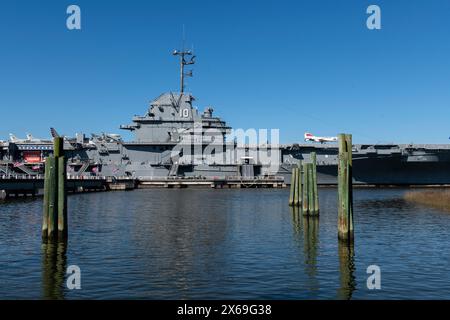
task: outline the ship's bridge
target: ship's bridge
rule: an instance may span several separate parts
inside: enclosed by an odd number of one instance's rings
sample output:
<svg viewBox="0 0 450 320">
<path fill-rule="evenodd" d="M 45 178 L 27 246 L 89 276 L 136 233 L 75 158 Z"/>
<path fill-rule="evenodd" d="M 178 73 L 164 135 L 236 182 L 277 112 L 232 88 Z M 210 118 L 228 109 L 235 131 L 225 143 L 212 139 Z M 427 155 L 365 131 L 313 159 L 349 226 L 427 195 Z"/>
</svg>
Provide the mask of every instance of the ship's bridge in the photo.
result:
<svg viewBox="0 0 450 320">
<path fill-rule="evenodd" d="M 180 141 L 182 135 L 191 134 L 200 123 L 203 130 L 215 131 L 217 135 L 226 135 L 231 128 L 226 125 L 226 123 L 219 118 L 213 116 L 213 108 L 208 106 L 202 114 L 193 105 L 194 97 L 189 93 L 177 93 L 169 92 L 161 95 L 150 103 L 150 107 L 146 115 L 133 117 L 131 125 L 126 125 L 119 128 L 134 131 L 136 138 L 136 142 L 156 143 L 161 142 L 176 142 Z"/>
</svg>

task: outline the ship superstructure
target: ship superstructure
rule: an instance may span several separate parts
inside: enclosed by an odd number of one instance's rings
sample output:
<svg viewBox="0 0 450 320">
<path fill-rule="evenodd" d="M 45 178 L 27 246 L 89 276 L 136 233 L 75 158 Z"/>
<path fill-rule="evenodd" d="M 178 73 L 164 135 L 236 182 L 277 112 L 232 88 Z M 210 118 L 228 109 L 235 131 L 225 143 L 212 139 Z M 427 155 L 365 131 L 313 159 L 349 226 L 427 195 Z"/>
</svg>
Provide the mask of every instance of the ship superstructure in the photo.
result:
<svg viewBox="0 0 450 320">
<path fill-rule="evenodd" d="M 298 164 L 300 160 L 308 161 L 310 152 L 315 151 L 317 155 L 318 182 L 322 184 L 336 184 L 338 148 L 336 143 L 324 144 L 260 145 L 240 145 L 234 140 L 227 139 L 231 129 L 220 117 L 214 114 L 213 106 L 206 106 L 201 112 L 195 105 L 194 95 L 185 91 L 185 76 L 192 76 L 192 71 L 186 72 L 185 66 L 196 63 L 191 51 L 174 51 L 174 55 L 180 58 L 180 92 L 165 92 L 152 101 L 144 115 L 132 117 L 130 124 L 122 125 L 120 129 L 130 131 L 134 136 L 133 141 L 124 141 L 119 134 L 94 134 L 90 138 L 79 132 L 74 138 L 65 137 L 64 147 L 68 158 L 68 174 L 78 176 L 130 177 L 139 180 L 164 179 L 208 179 L 245 178 L 281 176 L 288 185 L 292 168 Z M 353 175 L 355 183 L 381 185 L 450 184 L 450 145 L 424 145 L 366 144 L 353 146 Z M 52 140 L 18 139 L 12 136 L 9 141 L 0 141 L 0 175 L 17 174 L 36 175 L 43 172 L 43 164 L 45 157 L 52 153 Z M 261 157 L 255 156 L 262 149 L 271 157 Z M 59 135 L 52 129 L 52 136 Z"/>
</svg>

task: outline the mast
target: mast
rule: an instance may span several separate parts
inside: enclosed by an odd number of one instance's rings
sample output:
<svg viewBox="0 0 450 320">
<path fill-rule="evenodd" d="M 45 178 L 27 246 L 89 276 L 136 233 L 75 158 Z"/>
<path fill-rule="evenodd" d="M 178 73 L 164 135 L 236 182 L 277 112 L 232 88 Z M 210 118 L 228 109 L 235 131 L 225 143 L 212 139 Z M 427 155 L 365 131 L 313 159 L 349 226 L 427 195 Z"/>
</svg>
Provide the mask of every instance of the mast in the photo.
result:
<svg viewBox="0 0 450 320">
<path fill-rule="evenodd" d="M 191 65 L 195 63 L 194 58 L 195 60 L 196 55 L 192 55 L 192 51 L 190 50 L 184 50 L 184 49 L 180 51 L 176 50 L 173 53 L 174 57 L 176 55 L 180 56 L 180 92 L 183 93 L 185 88 L 184 81 L 184 77 L 187 76 L 191 77 L 193 76 L 192 69 L 187 72 L 184 71 L 184 67 L 187 65 Z M 184 58 L 187 56 L 191 56 L 190 60 L 188 61 Z"/>
</svg>

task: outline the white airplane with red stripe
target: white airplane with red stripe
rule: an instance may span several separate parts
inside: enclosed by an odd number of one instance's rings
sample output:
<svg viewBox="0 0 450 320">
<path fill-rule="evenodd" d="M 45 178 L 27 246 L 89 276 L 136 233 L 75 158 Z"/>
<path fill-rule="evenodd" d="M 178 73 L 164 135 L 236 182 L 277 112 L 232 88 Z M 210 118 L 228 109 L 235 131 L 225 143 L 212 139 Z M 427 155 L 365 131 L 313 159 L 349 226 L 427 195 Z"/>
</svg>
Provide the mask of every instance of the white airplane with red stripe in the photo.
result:
<svg viewBox="0 0 450 320">
<path fill-rule="evenodd" d="M 330 142 L 335 142 L 339 139 L 336 137 L 324 137 L 314 136 L 313 134 L 309 133 L 305 133 L 304 136 L 305 141 L 319 142 L 323 144 L 323 143 Z"/>
</svg>

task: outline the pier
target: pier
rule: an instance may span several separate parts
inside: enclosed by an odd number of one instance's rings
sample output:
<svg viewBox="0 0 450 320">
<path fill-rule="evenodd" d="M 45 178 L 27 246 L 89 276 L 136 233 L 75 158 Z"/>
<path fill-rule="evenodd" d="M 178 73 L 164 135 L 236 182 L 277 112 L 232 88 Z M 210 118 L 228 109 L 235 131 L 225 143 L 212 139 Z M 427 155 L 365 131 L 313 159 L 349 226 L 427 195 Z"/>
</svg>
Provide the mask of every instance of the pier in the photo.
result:
<svg viewBox="0 0 450 320">
<path fill-rule="evenodd" d="M 138 188 L 149 188 L 153 187 L 172 188 L 199 187 L 208 187 L 216 189 L 231 188 L 281 188 L 286 187 L 283 177 L 275 176 L 271 176 L 269 177 L 255 177 L 250 178 L 246 177 L 204 178 L 188 178 L 176 177 L 162 178 L 140 177 L 137 180 L 137 184 Z"/>
<path fill-rule="evenodd" d="M 278 176 L 260 177 L 251 178 L 243 177 L 231 177 L 195 178 L 173 177 L 160 178 L 150 177 L 113 177 L 91 176 L 76 176 L 68 175 L 67 180 L 67 191 L 71 193 L 109 191 L 132 190 L 138 188 L 175 188 L 202 187 L 218 189 L 231 188 L 282 188 L 286 187 L 283 177 Z M 10 197 L 17 197 L 40 196 L 44 187 L 44 175 L 0 175 L 0 199 L 4 199 Z"/>
<path fill-rule="evenodd" d="M 0 194 L 2 198 L 36 196 L 42 195 L 42 191 L 44 187 L 44 175 L 0 175 Z M 109 179 L 105 177 L 95 177 L 77 176 L 67 175 L 67 191 L 72 193 L 116 190 L 115 187 L 135 180 L 128 178 L 121 178 Z"/>
</svg>

